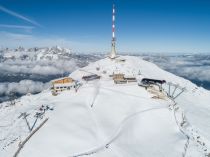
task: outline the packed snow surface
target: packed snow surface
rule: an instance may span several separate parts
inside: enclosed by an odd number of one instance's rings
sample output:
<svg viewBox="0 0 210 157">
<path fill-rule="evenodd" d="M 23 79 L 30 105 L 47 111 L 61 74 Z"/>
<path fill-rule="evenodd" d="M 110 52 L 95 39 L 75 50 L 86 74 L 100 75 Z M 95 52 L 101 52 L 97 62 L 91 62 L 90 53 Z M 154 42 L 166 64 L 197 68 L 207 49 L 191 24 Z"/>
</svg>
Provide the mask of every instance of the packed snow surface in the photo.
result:
<svg viewBox="0 0 210 157">
<path fill-rule="evenodd" d="M 11 105 L 12 102 L 6 102 L 0 105 L 0 156 L 7 157 L 13 156 L 25 139 L 32 133 L 34 129 L 29 130 L 34 123 L 36 128 L 47 118 L 46 122 L 25 144 L 19 152 L 18 157 L 74 157 L 79 156 L 108 157 L 137 157 L 141 156 L 148 157 L 177 157 L 181 156 L 192 157 L 203 157 L 208 156 L 210 143 L 210 92 L 202 88 L 198 87 L 189 81 L 165 71 L 153 64 L 136 57 L 124 56 L 113 60 L 106 58 L 90 64 L 86 67 L 76 70 L 69 76 L 83 84 L 77 91 L 73 89 L 62 92 L 56 96 L 52 95 L 50 89 L 35 95 L 27 95 L 15 101 L 15 105 Z M 125 84 L 115 84 L 110 76 L 116 73 L 122 73 L 129 77 L 136 77 L 139 82 L 143 78 L 161 79 L 172 85 L 170 88 L 174 95 L 179 94 L 179 90 L 184 89 L 184 92 L 174 99 L 167 95 L 169 88 L 167 84 L 163 86 L 163 93 L 154 88 L 153 91 L 147 90 L 144 87 L 138 86 L 138 82 L 134 82 Z M 100 79 L 87 82 L 83 81 L 82 76 L 96 74 L 102 77 Z M 35 123 L 37 112 L 42 114 Z M 21 112 L 27 115 L 25 120 Z M 161 98 L 157 97 L 158 94 L 162 94 Z M 30 126 L 27 126 L 26 118 Z M 175 90 L 176 86 L 180 87 Z"/>
</svg>

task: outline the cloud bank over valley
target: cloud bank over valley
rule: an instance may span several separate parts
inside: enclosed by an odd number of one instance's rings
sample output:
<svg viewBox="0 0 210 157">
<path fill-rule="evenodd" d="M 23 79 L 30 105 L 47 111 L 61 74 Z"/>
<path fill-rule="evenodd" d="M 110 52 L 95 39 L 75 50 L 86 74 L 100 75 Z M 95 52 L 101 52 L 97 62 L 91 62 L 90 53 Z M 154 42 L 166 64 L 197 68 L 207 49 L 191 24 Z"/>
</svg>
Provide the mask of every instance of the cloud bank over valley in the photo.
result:
<svg viewBox="0 0 210 157">
<path fill-rule="evenodd" d="M 78 54 L 74 53 L 69 49 L 64 48 L 57 46 L 53 47 L 35 48 L 26 49 L 22 47 L 19 47 L 15 49 L 11 49 L 5 48 L 0 50 L 0 101 L 4 101 L 9 99 L 9 95 L 13 93 L 19 96 L 29 93 L 37 93 L 42 91 L 50 87 L 50 81 L 53 79 L 69 75 L 73 71 L 81 67 L 87 66 L 90 63 L 105 57 L 105 55 L 101 54 Z M 137 55 L 147 61 L 153 62 L 163 69 L 190 80 L 198 85 L 210 90 L 210 55 L 206 54 L 178 55 L 154 54 L 145 55 L 141 54 Z"/>
</svg>

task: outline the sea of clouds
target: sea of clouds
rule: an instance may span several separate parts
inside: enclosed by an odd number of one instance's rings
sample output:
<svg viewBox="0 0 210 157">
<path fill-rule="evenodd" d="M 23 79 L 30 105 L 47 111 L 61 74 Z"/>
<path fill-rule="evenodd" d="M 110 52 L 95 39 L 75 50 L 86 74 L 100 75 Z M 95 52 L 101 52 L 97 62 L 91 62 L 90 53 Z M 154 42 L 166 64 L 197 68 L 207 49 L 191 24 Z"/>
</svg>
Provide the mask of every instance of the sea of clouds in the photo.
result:
<svg viewBox="0 0 210 157">
<path fill-rule="evenodd" d="M 20 96 L 29 93 L 38 93 L 46 89 L 50 88 L 50 81 L 53 79 L 65 76 L 67 76 L 73 71 L 81 67 L 88 65 L 88 63 L 96 60 L 100 58 L 99 56 L 94 57 L 93 55 L 87 55 L 89 56 L 81 55 L 76 55 L 68 58 L 62 59 L 54 59 L 50 60 L 50 59 L 37 60 L 23 59 L 24 60 L 16 59 L 11 59 L 3 60 L 0 64 L 0 102 L 4 101 L 9 99 L 8 95 L 10 95 L 13 93 Z"/>
<path fill-rule="evenodd" d="M 13 73 L 11 74 L 18 73 L 30 74 L 47 75 L 54 75 L 61 74 L 67 72 L 73 72 L 71 71 L 78 67 L 74 60 L 65 60 L 47 61 L 48 60 L 42 61 L 23 61 L 17 60 L 19 61 L 14 61 L 10 60 L 10 61 L 0 63 L 0 71 L 6 73 Z"/>
<path fill-rule="evenodd" d="M 104 57 L 104 55 L 82 55 L 72 56 L 66 59 L 50 60 L 13 60 L 8 60 L 0 62 L 0 101 L 4 101 L 9 99 L 8 95 L 14 93 L 20 96 L 29 93 L 38 93 L 50 87 L 50 80 L 60 77 L 64 76 L 68 76 L 71 72 L 81 67 L 88 65 L 89 62 L 93 62 Z M 160 67 L 179 76 L 186 78 L 197 84 L 198 86 L 202 86 L 207 89 L 210 89 L 210 55 L 207 54 L 179 55 L 153 54 L 147 55 L 142 54 L 137 56 L 156 64 Z"/>
<path fill-rule="evenodd" d="M 26 80 L 22 80 L 19 82 L 10 82 L 10 83 L 8 82 L 0 83 L 0 95 L 8 95 L 12 92 L 14 92 L 20 94 L 33 93 L 37 93 L 41 91 L 50 87 L 49 83 L 43 83 L 38 81 Z"/>
<path fill-rule="evenodd" d="M 183 77 L 190 80 L 200 86 L 202 86 L 205 88 L 210 89 L 210 54 L 192 54 L 190 55 L 157 55 L 143 56 L 144 59 L 152 62 L 156 64 L 160 67 L 179 76 Z"/>
<path fill-rule="evenodd" d="M 15 93 L 21 95 L 28 93 L 37 93 L 45 89 L 49 88 L 49 83 L 50 79 L 56 78 L 56 77 L 65 75 L 70 73 L 78 67 L 74 60 L 66 61 L 68 60 L 46 61 L 19 61 L 21 60 L 14 61 L 10 60 L 10 61 L 0 63 L 0 81 L 1 79 L 0 86 L 0 95 L 7 95 L 11 93 Z M 51 77 L 48 76 L 53 76 Z"/>
</svg>

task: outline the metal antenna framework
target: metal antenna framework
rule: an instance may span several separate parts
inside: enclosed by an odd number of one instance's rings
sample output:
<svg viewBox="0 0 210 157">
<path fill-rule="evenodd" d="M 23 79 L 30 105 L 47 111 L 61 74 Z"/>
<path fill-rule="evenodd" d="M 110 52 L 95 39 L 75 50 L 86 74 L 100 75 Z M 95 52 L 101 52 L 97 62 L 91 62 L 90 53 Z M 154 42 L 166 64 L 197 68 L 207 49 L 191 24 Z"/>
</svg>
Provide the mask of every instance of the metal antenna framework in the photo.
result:
<svg viewBox="0 0 210 157">
<path fill-rule="evenodd" d="M 109 57 L 112 59 L 116 58 L 116 47 L 115 49 L 116 45 L 115 30 L 115 6 L 113 3 L 112 17 L 112 35 L 111 48 L 111 52 Z"/>
</svg>

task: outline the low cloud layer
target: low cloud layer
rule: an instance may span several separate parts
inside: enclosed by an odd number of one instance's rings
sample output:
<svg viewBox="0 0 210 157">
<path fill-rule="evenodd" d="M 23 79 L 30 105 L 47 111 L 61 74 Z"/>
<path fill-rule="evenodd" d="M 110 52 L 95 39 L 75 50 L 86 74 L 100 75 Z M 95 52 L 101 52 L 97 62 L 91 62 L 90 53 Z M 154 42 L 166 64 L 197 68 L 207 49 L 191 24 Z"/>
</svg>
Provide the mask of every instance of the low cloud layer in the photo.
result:
<svg viewBox="0 0 210 157">
<path fill-rule="evenodd" d="M 46 48 L 40 48 L 36 50 L 34 49 L 25 49 L 21 47 L 16 49 L 3 49 L 0 53 L 0 102 L 10 100 L 10 94 L 13 93 L 17 96 L 20 96 L 29 93 L 37 93 L 42 91 L 50 87 L 49 81 L 56 78 L 64 76 L 68 76 L 71 72 L 81 67 L 86 66 L 90 62 L 101 57 L 90 55 L 81 55 L 71 54 L 68 49 L 63 49 L 59 47 Z"/>
<path fill-rule="evenodd" d="M 16 61 L 4 62 L 0 63 L 0 70 L 1 72 L 12 73 L 20 73 L 29 74 L 48 75 L 54 75 L 66 73 L 70 73 L 71 72 L 77 68 L 77 66 L 74 60 L 70 61 L 61 60 L 53 61 L 49 61 L 45 60 L 47 61 Z"/>
<path fill-rule="evenodd" d="M 11 59 L 3 60 L 0 63 L 0 101 L 4 101 L 9 99 L 10 93 L 15 93 L 19 95 L 23 95 L 27 93 L 37 93 L 42 91 L 50 87 L 49 81 L 55 78 L 60 77 L 64 74 L 66 76 L 73 71 L 79 68 L 87 65 L 88 63 L 96 60 L 102 58 L 102 56 L 86 55 L 76 55 L 64 56 L 60 58 L 55 57 L 54 59 L 45 58 L 40 59 L 36 58 L 34 53 L 30 54 L 30 52 L 25 52 L 24 51 L 18 52 L 13 51 L 12 54 L 15 55 L 16 59 Z M 143 55 L 143 59 L 153 62 L 162 68 L 177 75 L 181 76 L 198 83 L 197 85 L 202 85 L 203 82 L 206 82 L 203 87 L 209 89 L 210 87 L 210 55 L 181 55 L 175 56 L 171 55 Z M 28 58 L 22 60 L 20 56 L 24 56 L 25 53 L 29 56 L 29 60 Z"/>
<path fill-rule="evenodd" d="M 29 93 L 37 93 L 43 91 L 43 90 L 48 88 L 50 87 L 50 83 L 34 82 L 36 81 L 28 80 L 23 80 L 19 82 L 5 83 L 0 83 L 0 95 L 8 95 L 12 93 L 20 94 L 21 95 Z"/>
<path fill-rule="evenodd" d="M 144 56 L 143 58 L 149 61 L 153 62 L 162 68 L 177 75 L 184 77 L 191 80 L 204 81 L 210 82 L 210 55 L 185 55 L 171 56 L 159 55 L 155 55 L 153 56 Z"/>
</svg>

